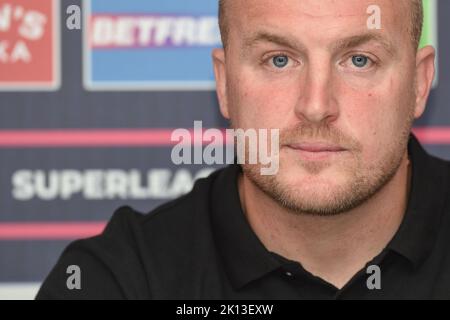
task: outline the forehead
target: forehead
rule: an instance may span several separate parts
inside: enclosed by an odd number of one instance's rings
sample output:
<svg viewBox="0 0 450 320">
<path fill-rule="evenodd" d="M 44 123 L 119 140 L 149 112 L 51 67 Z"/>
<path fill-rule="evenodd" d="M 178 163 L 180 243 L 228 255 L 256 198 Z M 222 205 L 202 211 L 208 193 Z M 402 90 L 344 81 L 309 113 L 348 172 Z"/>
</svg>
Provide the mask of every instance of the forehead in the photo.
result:
<svg viewBox="0 0 450 320">
<path fill-rule="evenodd" d="M 372 30 L 395 41 L 399 41 L 409 36 L 408 30 L 410 19 L 408 4 L 409 0 L 280 0 L 228 0 L 227 16 L 230 33 L 239 38 L 247 37 L 259 29 L 272 30 L 278 33 L 287 33 L 301 36 L 306 41 L 321 41 L 328 42 L 345 36 L 361 33 L 366 33 L 368 29 L 367 23 L 373 12 L 368 12 L 369 6 L 376 5 L 380 10 L 381 30 Z"/>
</svg>

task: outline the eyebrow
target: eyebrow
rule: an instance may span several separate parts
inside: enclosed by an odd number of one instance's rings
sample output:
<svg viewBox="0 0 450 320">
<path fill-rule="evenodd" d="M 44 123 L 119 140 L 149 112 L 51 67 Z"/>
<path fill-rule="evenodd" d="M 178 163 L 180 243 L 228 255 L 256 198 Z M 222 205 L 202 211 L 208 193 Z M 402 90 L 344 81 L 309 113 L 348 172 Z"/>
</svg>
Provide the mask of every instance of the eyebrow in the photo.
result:
<svg viewBox="0 0 450 320">
<path fill-rule="evenodd" d="M 268 32 L 262 31 L 256 33 L 251 36 L 244 39 L 244 49 L 247 50 L 258 44 L 260 42 L 268 42 L 292 49 L 302 51 L 306 51 L 306 47 L 300 42 L 287 36 L 283 36 Z"/>
<path fill-rule="evenodd" d="M 337 41 L 336 43 L 331 46 L 330 50 L 333 52 L 341 51 L 347 49 L 353 48 L 370 42 L 376 42 L 382 46 L 390 55 L 394 55 L 396 51 L 394 45 L 387 39 L 381 35 L 373 32 L 367 33 L 359 35 L 353 36 L 348 37 Z"/>
<path fill-rule="evenodd" d="M 377 42 L 391 55 L 395 55 L 395 48 L 390 41 L 381 35 L 373 32 L 352 36 L 339 40 L 331 45 L 328 49 L 332 52 L 336 52 L 356 47 L 369 42 Z M 268 32 L 264 31 L 260 31 L 251 36 L 244 39 L 244 50 L 247 51 L 260 42 L 268 42 L 272 43 L 295 50 L 302 51 L 307 51 L 305 45 L 301 42 L 291 37 Z"/>
</svg>

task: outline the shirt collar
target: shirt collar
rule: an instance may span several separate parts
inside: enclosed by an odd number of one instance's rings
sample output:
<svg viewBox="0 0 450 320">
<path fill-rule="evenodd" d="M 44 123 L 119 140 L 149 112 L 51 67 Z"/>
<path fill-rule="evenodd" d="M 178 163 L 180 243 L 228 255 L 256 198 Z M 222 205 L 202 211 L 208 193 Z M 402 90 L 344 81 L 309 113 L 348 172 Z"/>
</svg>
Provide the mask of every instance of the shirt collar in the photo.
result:
<svg viewBox="0 0 450 320">
<path fill-rule="evenodd" d="M 261 242 L 252 229 L 247 220 L 241 207 L 237 184 L 239 174 L 242 172 L 240 165 L 231 165 L 220 172 L 213 184 L 211 197 L 212 211 L 212 220 L 213 232 L 219 251 L 223 258 L 224 265 L 233 286 L 238 289 L 250 282 L 259 278 L 275 270 L 281 266 L 280 262 L 274 258 Z"/>
<path fill-rule="evenodd" d="M 278 269 L 284 264 L 267 250 L 251 228 L 242 210 L 237 185 L 238 176 L 242 171 L 239 165 L 231 165 L 220 172 L 214 182 L 212 187 L 211 201 L 213 233 L 227 273 L 233 286 L 237 289 Z M 444 194 L 447 182 L 441 173 L 447 170 L 444 162 L 427 154 L 413 134 L 411 135 L 408 145 L 408 151 L 412 165 L 411 186 L 407 208 L 402 222 L 399 229 L 387 247 L 403 256 L 417 266 L 429 255 L 435 242 L 444 201 Z"/>
</svg>

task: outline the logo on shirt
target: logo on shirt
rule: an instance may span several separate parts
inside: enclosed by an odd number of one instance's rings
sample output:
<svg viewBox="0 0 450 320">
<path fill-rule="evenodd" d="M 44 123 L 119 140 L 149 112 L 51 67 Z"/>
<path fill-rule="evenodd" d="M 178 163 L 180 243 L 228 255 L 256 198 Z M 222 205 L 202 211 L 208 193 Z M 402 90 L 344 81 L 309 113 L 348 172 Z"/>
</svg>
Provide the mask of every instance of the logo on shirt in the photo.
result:
<svg viewBox="0 0 450 320">
<path fill-rule="evenodd" d="M 59 29 L 59 9 L 58 0 L 42 0 L 38 1 L 18 0 L 9 0 L 0 2 L 0 90 L 7 91 L 54 90 L 58 89 L 60 84 Z"/>
</svg>

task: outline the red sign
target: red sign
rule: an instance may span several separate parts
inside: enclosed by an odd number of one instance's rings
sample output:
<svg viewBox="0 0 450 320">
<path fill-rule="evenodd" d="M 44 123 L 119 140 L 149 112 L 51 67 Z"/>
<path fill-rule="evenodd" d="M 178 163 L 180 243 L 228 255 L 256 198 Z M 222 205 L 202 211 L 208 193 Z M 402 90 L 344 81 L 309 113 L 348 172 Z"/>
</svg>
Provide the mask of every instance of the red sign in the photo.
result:
<svg viewBox="0 0 450 320">
<path fill-rule="evenodd" d="M 0 90 L 56 90 L 59 86 L 60 71 L 59 24 L 59 11 L 58 0 L 41 0 L 37 1 L 21 0 L 0 0 Z"/>
</svg>

